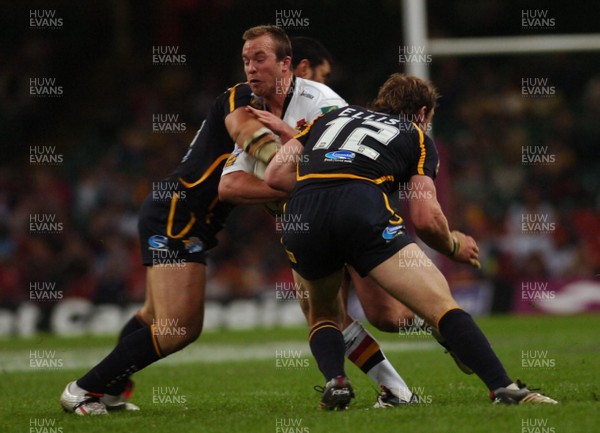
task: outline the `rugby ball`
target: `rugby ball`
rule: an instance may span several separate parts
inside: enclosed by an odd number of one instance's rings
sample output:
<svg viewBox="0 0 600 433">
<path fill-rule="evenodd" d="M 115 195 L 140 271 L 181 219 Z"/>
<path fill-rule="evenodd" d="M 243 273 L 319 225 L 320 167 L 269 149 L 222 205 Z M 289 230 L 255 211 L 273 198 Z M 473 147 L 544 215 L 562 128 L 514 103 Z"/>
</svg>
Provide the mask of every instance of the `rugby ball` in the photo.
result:
<svg viewBox="0 0 600 433">
<path fill-rule="evenodd" d="M 265 172 L 267 167 L 267 164 L 260 160 L 256 160 L 254 164 L 253 170 L 253 174 L 259 178 L 259 179 L 264 180 L 265 176 Z"/>
</svg>

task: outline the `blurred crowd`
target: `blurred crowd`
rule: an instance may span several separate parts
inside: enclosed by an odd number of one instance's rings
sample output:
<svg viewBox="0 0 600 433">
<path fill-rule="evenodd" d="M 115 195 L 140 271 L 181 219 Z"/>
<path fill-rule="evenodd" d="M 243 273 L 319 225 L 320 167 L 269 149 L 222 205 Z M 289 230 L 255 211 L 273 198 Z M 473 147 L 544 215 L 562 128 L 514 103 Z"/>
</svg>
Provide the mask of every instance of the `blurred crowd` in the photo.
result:
<svg viewBox="0 0 600 433">
<path fill-rule="evenodd" d="M 600 76 L 584 75 L 585 66 L 566 57 L 534 68 L 528 58 L 460 60 L 441 60 L 431 66 L 432 78 L 442 94 L 434 121 L 434 133 L 442 164 L 437 182 L 440 198 L 452 226 L 473 235 L 481 245 L 483 269 L 479 272 L 463 266 L 450 266 L 446 259 L 436 258 L 451 281 L 490 279 L 498 291 L 508 295 L 523 279 L 589 277 L 600 273 L 600 157 Z M 97 302 L 123 304 L 144 299 L 145 271 L 140 263 L 136 213 L 153 183 L 175 168 L 213 99 L 224 89 L 218 79 L 193 83 L 191 68 L 164 67 L 114 97 L 115 112 L 96 113 L 86 100 L 69 100 L 70 109 L 53 113 L 52 138 L 39 137 L 23 143 L 12 143 L 16 155 L 6 155 L 0 166 L 0 307 L 13 307 L 29 299 L 32 282 L 54 282 L 65 297 L 82 296 Z M 210 253 L 208 298 L 224 300 L 256 296 L 291 277 L 273 220 L 260 206 L 236 208 L 220 238 L 220 245 Z M 0 75 L 0 102 L 4 117 L 25 130 L 40 115 L 42 106 L 50 104 L 47 99 L 23 97 L 21 89 L 31 69 L 44 66 L 40 41 L 29 41 Z M 186 127 L 183 133 L 164 133 L 152 131 L 152 114 L 177 113 Z M 544 75 L 555 88 L 554 94 L 539 98 L 523 94 L 521 78 Z M 29 148 L 38 145 L 55 145 L 54 155 L 63 155 L 59 164 L 32 164 L 29 158 Z M 31 215 L 54 215 L 61 228 L 51 233 L 31 232 Z M 89 112 L 93 127 L 80 134 L 70 116 L 77 111 Z M 523 230 L 523 215 L 539 215 L 548 224 L 542 230 Z M 554 162 L 523 163 L 524 147 L 539 146 L 539 154 Z M 99 95 L 110 92 L 94 74 L 77 82 L 77 86 L 89 86 Z"/>
<path fill-rule="evenodd" d="M 540 58 L 521 58 L 481 61 L 446 61 L 435 80 L 442 94 L 436 126 L 436 140 L 444 152 L 442 163 L 447 166 L 448 183 L 444 190 L 452 223 L 476 237 L 482 249 L 484 276 L 494 281 L 496 292 L 504 292 L 504 308 L 510 305 L 510 295 L 524 281 L 546 281 L 550 279 L 593 278 L 600 272 L 600 161 L 598 149 L 600 141 L 600 75 L 584 77 L 583 56 L 557 56 L 551 60 Z M 544 77 L 536 92 L 547 95 L 532 96 L 529 77 Z"/>
</svg>

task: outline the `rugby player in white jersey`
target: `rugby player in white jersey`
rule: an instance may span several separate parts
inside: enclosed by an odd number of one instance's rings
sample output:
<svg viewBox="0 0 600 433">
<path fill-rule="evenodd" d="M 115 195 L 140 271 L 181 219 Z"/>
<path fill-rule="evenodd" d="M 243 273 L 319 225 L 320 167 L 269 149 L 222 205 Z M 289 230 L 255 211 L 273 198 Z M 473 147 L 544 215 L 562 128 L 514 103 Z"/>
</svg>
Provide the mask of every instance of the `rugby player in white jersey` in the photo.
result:
<svg viewBox="0 0 600 433">
<path fill-rule="evenodd" d="M 290 139 L 304 126 L 327 112 L 347 104 L 340 96 L 324 84 L 294 76 L 289 56 L 282 61 L 277 59 L 282 30 L 272 26 L 258 26 L 246 31 L 243 37 L 245 41 L 242 54 L 247 80 L 262 109 L 247 107 L 250 112 L 268 128 L 256 135 L 259 140 L 261 134 L 275 133 L 284 141 Z M 412 394 L 404 381 L 384 355 L 377 341 L 361 325 L 346 314 L 340 318 L 345 334 L 347 349 L 346 355 L 381 388 L 375 407 L 389 407 L 411 402 Z M 241 150 L 244 143 L 238 142 L 234 151 L 225 165 L 219 188 L 220 200 L 237 204 L 255 204 L 264 202 L 263 198 L 253 193 L 257 188 L 257 182 L 262 182 L 255 174 L 260 175 L 260 166 L 267 167 L 248 152 Z M 387 305 L 380 308 L 388 308 L 388 318 L 400 310 L 411 312 L 384 292 L 397 308 L 393 311 Z M 374 297 L 372 303 L 367 299 L 365 306 L 374 318 L 378 315 L 374 310 L 382 304 Z M 311 76 L 317 75 L 300 60 L 298 69 Z M 388 328 L 397 328 L 399 317 L 395 316 Z M 307 315 L 307 303 L 299 296 L 303 311 Z M 318 77 L 324 77 L 328 74 L 320 73 Z M 370 289 L 363 282 L 362 287 Z"/>
</svg>

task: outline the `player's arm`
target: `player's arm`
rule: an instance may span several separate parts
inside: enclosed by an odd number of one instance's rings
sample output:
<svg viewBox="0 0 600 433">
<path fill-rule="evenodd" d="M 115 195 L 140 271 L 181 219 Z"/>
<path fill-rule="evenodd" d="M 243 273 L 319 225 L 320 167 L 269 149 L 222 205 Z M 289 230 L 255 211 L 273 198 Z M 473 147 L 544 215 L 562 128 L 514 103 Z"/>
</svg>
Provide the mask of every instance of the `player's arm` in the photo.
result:
<svg viewBox="0 0 600 433">
<path fill-rule="evenodd" d="M 221 177 L 218 188 L 219 199 L 224 202 L 236 204 L 262 204 L 286 198 L 288 194 L 284 192 L 276 190 L 270 187 L 262 180 L 250 173 L 243 171 L 236 171 L 231 173 L 225 174 Z"/>
<path fill-rule="evenodd" d="M 253 174 L 254 160 L 247 155 L 234 152 L 227 161 L 218 188 L 219 200 L 235 204 L 262 204 L 285 198 L 286 194 L 271 188 L 262 180 Z M 239 107 L 225 117 L 225 124 L 229 134 L 234 141 L 254 130 L 258 130 L 264 126 L 243 108 Z"/>
<path fill-rule="evenodd" d="M 303 143 L 294 138 L 287 142 L 275 155 L 267 167 L 265 174 L 265 182 L 271 187 L 281 191 L 291 192 L 296 183 L 296 170 L 297 164 L 304 149 Z"/>
<path fill-rule="evenodd" d="M 428 246 L 448 256 L 458 262 L 469 263 L 478 268 L 480 267 L 479 258 L 479 250 L 473 238 L 458 231 L 450 231 L 447 220 L 437 199 L 435 186 L 432 178 L 425 175 L 413 175 L 409 182 L 408 190 L 413 191 L 419 190 L 425 192 L 417 197 L 409 199 L 409 207 L 410 215 L 418 235 Z"/>
<path fill-rule="evenodd" d="M 281 119 L 272 113 L 265 110 L 258 110 L 248 105 L 245 110 L 253 116 L 265 126 L 278 135 L 282 142 L 286 142 L 295 136 L 299 132 L 287 124 Z"/>
<path fill-rule="evenodd" d="M 281 146 L 280 140 L 270 129 L 266 127 L 243 107 L 239 107 L 227 115 L 225 119 L 225 125 L 230 136 L 241 148 L 255 158 L 268 164 L 270 160 Z"/>
</svg>

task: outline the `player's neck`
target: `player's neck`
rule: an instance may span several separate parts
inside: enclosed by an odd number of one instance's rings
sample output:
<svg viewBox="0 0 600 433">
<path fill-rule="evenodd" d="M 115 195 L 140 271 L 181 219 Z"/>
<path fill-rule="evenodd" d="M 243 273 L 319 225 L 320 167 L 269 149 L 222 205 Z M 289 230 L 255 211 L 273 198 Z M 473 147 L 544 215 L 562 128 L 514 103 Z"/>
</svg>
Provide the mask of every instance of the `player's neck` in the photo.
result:
<svg viewBox="0 0 600 433">
<path fill-rule="evenodd" d="M 269 111 L 275 115 L 281 118 L 283 113 L 283 109 L 285 105 L 286 98 L 291 89 L 294 79 L 293 75 L 292 74 L 284 77 L 278 81 L 275 93 L 269 97 L 265 97 L 265 101 L 269 108 Z"/>
</svg>

